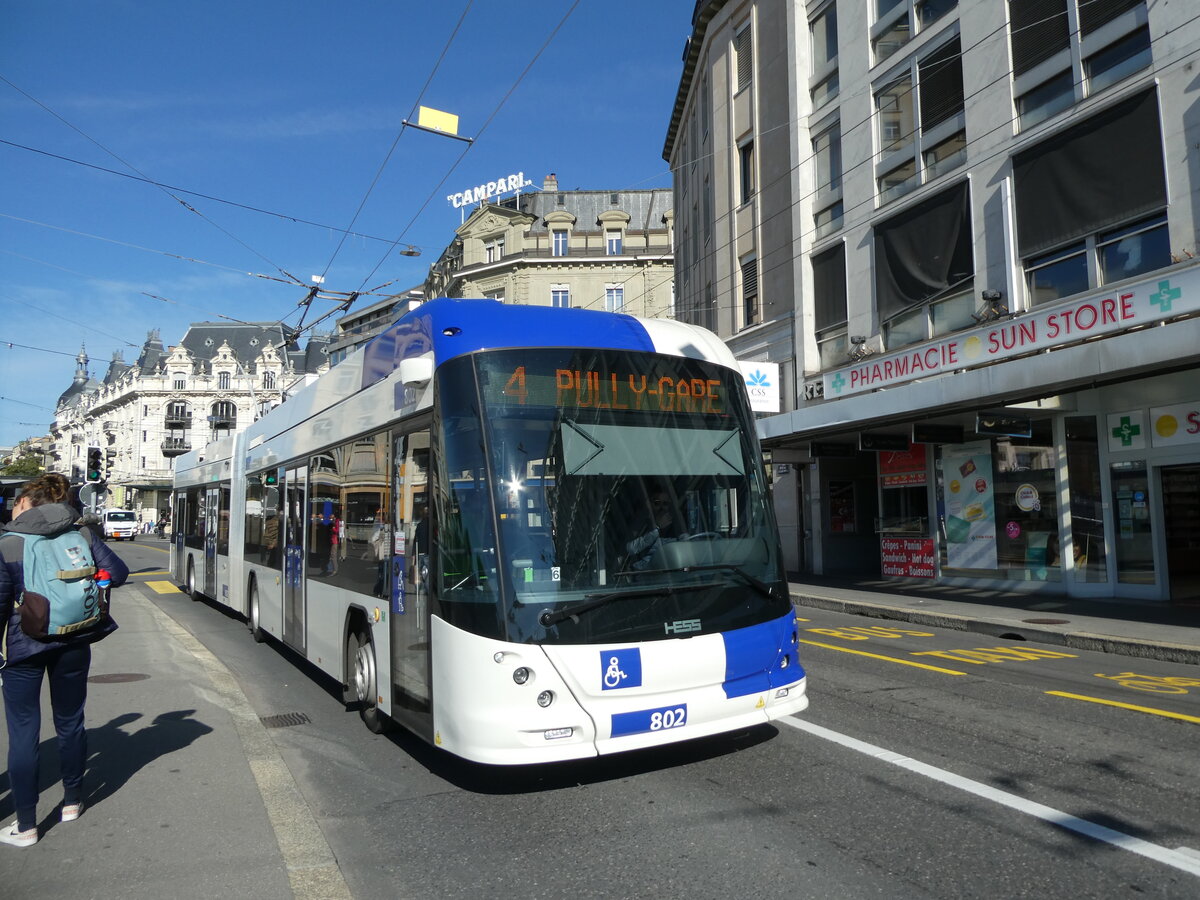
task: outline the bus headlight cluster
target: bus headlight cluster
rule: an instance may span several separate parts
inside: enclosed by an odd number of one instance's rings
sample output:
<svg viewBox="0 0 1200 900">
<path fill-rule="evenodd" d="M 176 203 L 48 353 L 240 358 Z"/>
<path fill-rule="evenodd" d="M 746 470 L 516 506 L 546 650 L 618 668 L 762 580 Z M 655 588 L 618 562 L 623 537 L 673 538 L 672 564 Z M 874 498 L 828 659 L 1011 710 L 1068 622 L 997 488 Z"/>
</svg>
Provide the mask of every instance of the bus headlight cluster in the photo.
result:
<svg viewBox="0 0 1200 900">
<path fill-rule="evenodd" d="M 780 669 L 787 669 L 790 664 L 790 655 L 784 654 L 780 660 L 780 664 L 779 665 Z"/>
<path fill-rule="evenodd" d="M 529 679 L 531 674 L 529 669 L 523 666 L 521 666 L 513 670 L 512 676 L 515 683 L 519 685 L 524 685 Z"/>
<path fill-rule="evenodd" d="M 549 690 L 545 690 L 538 694 L 537 701 L 538 705 L 543 708 L 549 707 L 553 703 L 555 696 L 553 692 Z"/>
</svg>

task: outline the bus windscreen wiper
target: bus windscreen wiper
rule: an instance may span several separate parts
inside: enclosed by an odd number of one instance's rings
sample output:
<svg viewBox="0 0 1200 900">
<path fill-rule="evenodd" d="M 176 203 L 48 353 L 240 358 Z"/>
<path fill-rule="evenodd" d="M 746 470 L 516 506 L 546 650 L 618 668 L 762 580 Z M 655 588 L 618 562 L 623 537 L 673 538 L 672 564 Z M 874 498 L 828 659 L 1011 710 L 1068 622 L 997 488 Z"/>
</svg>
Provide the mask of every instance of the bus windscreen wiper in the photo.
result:
<svg viewBox="0 0 1200 900">
<path fill-rule="evenodd" d="M 543 627 L 549 627 L 568 618 L 575 618 L 581 613 L 587 612 L 605 605 L 615 600 L 650 597 L 663 595 L 668 596 L 675 594 L 712 587 L 712 584 L 669 585 L 630 591 L 613 591 L 588 595 L 579 603 L 561 608 L 553 611 L 547 610 L 541 613 L 538 620 Z"/>
<path fill-rule="evenodd" d="M 638 570 L 629 570 L 617 573 L 616 577 L 626 577 L 634 575 L 647 575 L 684 573 L 700 571 L 727 571 L 735 573 L 758 592 L 769 598 L 774 599 L 776 595 L 772 586 L 764 582 L 738 566 L 729 564 L 711 564 L 707 565 L 690 565 L 672 569 Z"/>
</svg>

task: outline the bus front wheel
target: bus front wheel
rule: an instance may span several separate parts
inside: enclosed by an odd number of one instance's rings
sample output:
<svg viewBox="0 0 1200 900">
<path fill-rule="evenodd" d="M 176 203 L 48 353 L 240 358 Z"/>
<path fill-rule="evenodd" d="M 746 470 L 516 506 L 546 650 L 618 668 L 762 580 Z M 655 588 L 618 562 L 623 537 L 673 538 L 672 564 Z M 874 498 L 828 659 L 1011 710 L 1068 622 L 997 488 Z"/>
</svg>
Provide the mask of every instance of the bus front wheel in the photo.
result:
<svg viewBox="0 0 1200 900">
<path fill-rule="evenodd" d="M 356 631 L 348 635 L 346 653 L 348 664 L 349 696 L 358 707 L 360 716 L 367 727 L 372 733 L 381 734 L 387 729 L 387 716 L 378 709 L 377 702 L 378 681 L 374 646 L 368 634 Z"/>
</svg>

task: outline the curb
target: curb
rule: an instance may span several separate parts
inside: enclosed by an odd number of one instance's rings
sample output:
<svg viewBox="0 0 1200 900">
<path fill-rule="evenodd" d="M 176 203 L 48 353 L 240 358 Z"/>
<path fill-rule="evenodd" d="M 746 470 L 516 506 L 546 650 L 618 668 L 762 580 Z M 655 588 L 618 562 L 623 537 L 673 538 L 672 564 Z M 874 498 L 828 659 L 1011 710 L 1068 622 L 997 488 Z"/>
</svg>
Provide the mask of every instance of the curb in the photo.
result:
<svg viewBox="0 0 1200 900">
<path fill-rule="evenodd" d="M 1074 631 L 1057 630 L 999 619 L 924 611 L 878 603 L 792 592 L 790 598 L 795 606 L 815 608 L 875 618 L 883 618 L 948 629 L 981 633 L 1001 638 L 1033 641 L 1146 659 L 1195 665 L 1200 665 L 1200 647 L 1191 645 Z"/>
</svg>

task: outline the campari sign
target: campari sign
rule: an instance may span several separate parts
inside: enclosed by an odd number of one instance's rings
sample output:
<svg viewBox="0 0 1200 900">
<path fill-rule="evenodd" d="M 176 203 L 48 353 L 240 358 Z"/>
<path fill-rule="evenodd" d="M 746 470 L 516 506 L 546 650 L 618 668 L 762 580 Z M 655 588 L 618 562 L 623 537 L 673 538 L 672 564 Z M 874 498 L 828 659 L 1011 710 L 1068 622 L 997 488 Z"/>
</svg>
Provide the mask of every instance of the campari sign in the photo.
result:
<svg viewBox="0 0 1200 900">
<path fill-rule="evenodd" d="M 1021 313 L 1015 318 L 996 322 L 984 327 L 885 356 L 875 357 L 823 375 L 825 399 L 849 396 L 945 372 L 985 365 L 1015 356 L 1066 345 L 1104 334 L 1111 334 L 1200 310 L 1200 266 L 1174 272 L 1107 294 Z"/>
</svg>

